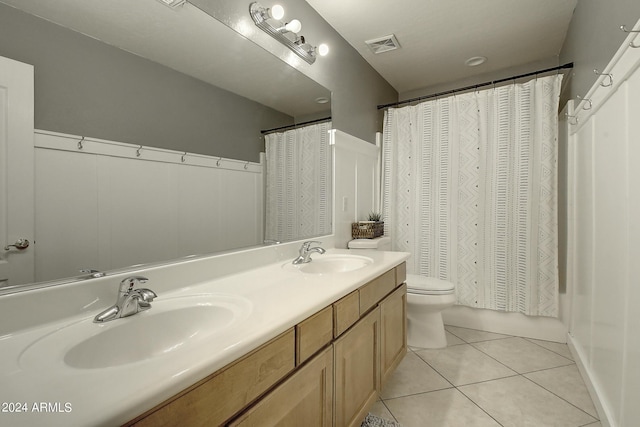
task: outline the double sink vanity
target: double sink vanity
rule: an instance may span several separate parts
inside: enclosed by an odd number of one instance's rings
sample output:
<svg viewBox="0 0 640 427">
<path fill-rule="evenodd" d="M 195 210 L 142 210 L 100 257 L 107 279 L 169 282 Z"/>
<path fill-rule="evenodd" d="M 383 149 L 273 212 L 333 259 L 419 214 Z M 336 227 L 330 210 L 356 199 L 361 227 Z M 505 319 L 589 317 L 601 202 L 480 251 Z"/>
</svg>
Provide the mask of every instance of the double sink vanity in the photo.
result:
<svg viewBox="0 0 640 427">
<path fill-rule="evenodd" d="M 144 290 L 157 294 L 147 309 L 105 322 L 93 320 L 115 301 L 119 285 L 131 275 L 101 277 L 81 284 L 73 283 L 0 296 L 0 384 L 3 406 L 0 410 L 0 425 L 50 426 L 131 425 L 141 426 L 184 425 L 295 425 L 344 426 L 359 425 L 384 384 L 406 352 L 406 253 L 331 249 L 322 254 L 314 254 L 311 263 L 291 264 L 294 245 L 280 245 L 166 265 L 135 272 L 149 278 Z"/>
</svg>

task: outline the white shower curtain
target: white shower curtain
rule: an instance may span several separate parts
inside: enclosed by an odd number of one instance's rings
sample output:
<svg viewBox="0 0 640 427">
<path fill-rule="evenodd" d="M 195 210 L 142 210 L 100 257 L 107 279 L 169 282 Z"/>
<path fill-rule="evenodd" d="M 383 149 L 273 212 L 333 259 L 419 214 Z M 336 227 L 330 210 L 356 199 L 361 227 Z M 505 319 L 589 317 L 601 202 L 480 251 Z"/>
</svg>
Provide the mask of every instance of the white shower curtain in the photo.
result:
<svg viewBox="0 0 640 427">
<path fill-rule="evenodd" d="M 329 144 L 329 133 L 331 122 L 310 125 L 279 133 L 265 134 L 266 158 L 266 209 L 265 240 L 286 241 L 331 233 L 331 152 Z"/>
<path fill-rule="evenodd" d="M 391 236 L 394 249 L 412 252 L 407 268 L 414 273 L 449 280 L 455 283 L 458 303 L 467 306 L 536 315 L 558 317 L 557 222 L 557 113 L 562 75 L 533 79 L 525 84 L 516 84 L 424 102 L 418 105 L 386 110 L 383 143 L 383 210 L 387 235 Z"/>
</svg>

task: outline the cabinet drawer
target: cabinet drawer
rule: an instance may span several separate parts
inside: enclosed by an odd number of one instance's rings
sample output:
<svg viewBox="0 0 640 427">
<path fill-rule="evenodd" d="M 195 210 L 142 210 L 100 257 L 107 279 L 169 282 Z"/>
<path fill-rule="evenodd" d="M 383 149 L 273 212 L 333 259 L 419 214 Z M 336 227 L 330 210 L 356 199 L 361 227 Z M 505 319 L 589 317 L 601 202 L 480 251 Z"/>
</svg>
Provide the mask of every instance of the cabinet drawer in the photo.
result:
<svg viewBox="0 0 640 427">
<path fill-rule="evenodd" d="M 294 329 L 292 328 L 238 361 L 198 383 L 171 401 L 133 424 L 137 426 L 175 426 L 178 419 L 181 425 L 220 425 L 249 404 L 295 368 L 295 347 Z"/>
<path fill-rule="evenodd" d="M 392 269 L 375 279 L 365 285 L 359 290 L 360 294 L 360 314 L 363 314 L 374 306 L 388 294 L 396 288 L 396 274 L 395 269 Z"/>
<path fill-rule="evenodd" d="M 296 325 L 296 365 L 301 364 L 323 347 L 331 342 L 333 338 L 333 307 L 329 306 L 307 319 Z"/>
<path fill-rule="evenodd" d="M 358 321 L 360 314 L 359 292 L 356 290 L 333 304 L 334 310 L 333 309 L 334 317 L 334 337 L 338 337 L 352 325 Z"/>
</svg>

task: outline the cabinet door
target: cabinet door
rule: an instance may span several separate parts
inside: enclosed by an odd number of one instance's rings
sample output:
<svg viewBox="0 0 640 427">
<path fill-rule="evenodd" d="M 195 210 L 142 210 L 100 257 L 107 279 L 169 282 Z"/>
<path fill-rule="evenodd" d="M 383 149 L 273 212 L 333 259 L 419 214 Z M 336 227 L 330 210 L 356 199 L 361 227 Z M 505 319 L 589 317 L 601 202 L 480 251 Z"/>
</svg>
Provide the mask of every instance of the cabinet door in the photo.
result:
<svg viewBox="0 0 640 427">
<path fill-rule="evenodd" d="M 406 293 L 406 284 L 405 283 L 380 303 L 381 333 L 381 385 L 383 387 L 390 376 L 406 354 L 407 350 Z"/>
<path fill-rule="evenodd" d="M 335 427 L 359 426 L 370 408 L 377 398 L 377 392 L 380 386 L 380 308 L 377 307 L 334 342 L 335 354 L 335 415 Z"/>
<path fill-rule="evenodd" d="M 306 364 L 282 384 L 276 388 L 254 406 L 231 423 L 232 427 L 268 426 L 293 427 L 304 426 L 331 427 L 333 417 L 333 348 L 329 347 Z"/>
</svg>

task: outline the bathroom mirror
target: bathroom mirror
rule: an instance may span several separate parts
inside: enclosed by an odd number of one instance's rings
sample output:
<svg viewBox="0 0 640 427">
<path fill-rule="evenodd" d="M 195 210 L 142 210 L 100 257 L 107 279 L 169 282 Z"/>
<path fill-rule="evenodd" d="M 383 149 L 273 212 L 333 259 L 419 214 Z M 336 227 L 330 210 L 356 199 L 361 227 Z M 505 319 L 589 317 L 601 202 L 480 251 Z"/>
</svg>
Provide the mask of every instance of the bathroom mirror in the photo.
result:
<svg viewBox="0 0 640 427">
<path fill-rule="evenodd" d="M 112 0 L 108 2 L 95 0 L 0 0 L 0 7 L 14 7 L 19 10 L 69 28 L 140 56 L 257 103 L 274 112 L 276 119 L 271 124 L 263 120 L 251 137 L 260 142 L 254 152 L 242 152 L 241 165 L 257 164 L 264 149 L 264 136 L 258 131 L 330 118 L 330 91 L 323 87 L 208 14 L 188 3 L 174 11 L 157 0 Z M 91 278 L 89 274 L 79 274 L 81 269 L 104 269 L 94 263 L 81 260 L 74 264 L 76 258 L 80 258 L 87 252 L 82 243 L 70 243 L 76 236 L 70 235 L 67 242 L 55 242 L 55 248 L 64 259 L 66 273 L 56 277 L 46 276 L 43 280 L 60 283 Z M 229 251 L 262 244 L 267 226 L 263 224 L 260 235 L 240 238 L 228 247 L 217 245 L 171 256 L 160 250 L 158 257 L 142 257 L 144 263 L 155 264 L 186 256 Z M 259 205 L 263 215 L 265 200 L 243 202 L 244 193 L 238 192 L 230 196 L 232 203 L 223 207 L 237 217 L 242 216 L 243 207 Z M 231 143 L 228 153 L 220 152 L 215 145 L 201 149 L 182 146 L 173 147 L 164 145 L 158 148 L 234 159 Z M 154 209 L 145 209 L 141 202 L 138 214 L 144 217 L 143 224 L 159 223 L 158 234 L 175 232 L 166 230 L 165 217 L 154 218 Z M 123 236 L 129 240 L 120 245 L 124 246 L 136 240 L 136 226 L 124 226 L 110 237 Z M 135 264 L 139 268 L 139 259 L 118 259 L 111 267 L 116 270 L 124 270 Z M 36 266 L 55 262 L 38 258 L 43 242 L 36 242 Z M 191 199 L 207 199 L 211 194 L 195 194 L 195 186 L 190 186 Z M 254 180 L 252 186 L 262 185 L 254 194 L 262 193 L 266 181 Z M 214 233 L 223 233 L 229 225 L 221 222 Z M 82 217 L 87 223 L 99 221 L 88 214 Z M 39 166 L 38 161 L 46 165 L 50 159 L 39 160 L 36 153 L 36 171 Z M 85 166 L 74 161 L 69 167 L 79 169 Z M 150 240 L 147 245 L 151 249 L 161 246 Z M 27 289 L 27 283 L 22 283 L 12 290 Z M 92 206 L 92 196 L 87 194 L 86 206 Z M 219 243 L 219 234 L 215 234 L 210 241 Z M 170 114 L 158 120 L 175 120 Z M 80 233 L 86 241 L 94 237 Z M 0 293 L 7 293 L 9 287 L 0 288 Z M 32 31 L 33 37 L 38 37 L 39 31 Z M 12 57 L 5 52 L 0 51 L 0 55 Z M 168 185 L 174 185 L 172 179 L 167 179 Z M 35 73 L 38 80 L 38 69 L 36 64 Z M 56 169 L 50 175 L 55 178 Z M 318 234 L 297 237 L 312 237 Z M 96 234 L 105 233 L 99 229 Z"/>
</svg>

